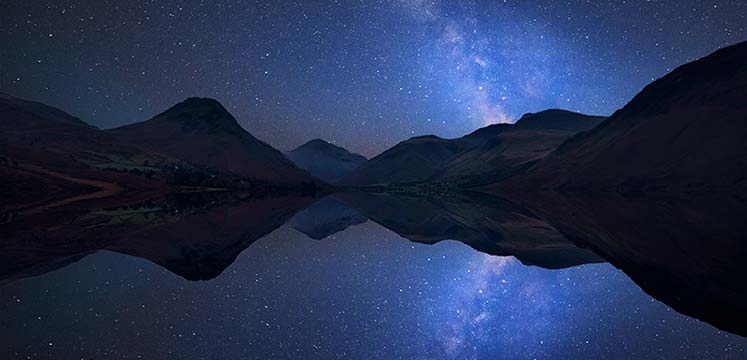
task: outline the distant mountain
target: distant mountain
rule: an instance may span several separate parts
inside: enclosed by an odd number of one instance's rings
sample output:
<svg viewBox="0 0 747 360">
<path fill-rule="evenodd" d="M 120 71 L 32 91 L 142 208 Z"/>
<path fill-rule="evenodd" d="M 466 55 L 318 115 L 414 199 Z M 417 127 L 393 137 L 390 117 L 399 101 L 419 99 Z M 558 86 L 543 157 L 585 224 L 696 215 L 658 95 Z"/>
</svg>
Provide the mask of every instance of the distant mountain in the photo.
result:
<svg viewBox="0 0 747 360">
<path fill-rule="evenodd" d="M 425 181 L 454 181 L 464 183 L 479 183 L 515 172 L 532 162 L 544 156 L 576 133 L 590 129 L 602 122 L 606 118 L 580 114 L 562 110 L 548 110 L 535 114 L 525 114 L 515 125 L 507 124 L 498 124 L 479 129 L 472 133 L 458 139 L 443 139 L 432 135 L 416 137 L 400 143 L 372 159 L 366 164 L 343 179 L 341 183 L 348 185 L 392 184 Z"/>
<path fill-rule="evenodd" d="M 747 188 L 747 102 L 747 41 L 717 51 L 706 57 L 682 66 L 647 86 L 626 105 L 598 127 L 574 137 L 528 171 L 509 181 L 512 187 L 628 191 L 701 190 L 711 188 Z"/>
<path fill-rule="evenodd" d="M 146 121 L 109 130 L 108 132 L 121 141 L 172 158 L 183 160 L 194 164 L 207 166 L 220 171 L 229 172 L 261 180 L 289 183 L 311 181 L 311 177 L 288 160 L 282 153 L 256 138 L 242 128 L 231 114 L 216 100 L 205 98 L 189 98 Z"/>
<path fill-rule="evenodd" d="M 409 139 L 396 145 L 370 160 L 364 165 L 341 180 L 341 184 L 349 185 L 390 184 L 426 180 L 449 159 L 459 152 L 459 146 L 451 141 L 434 136 L 423 136 Z"/>
<path fill-rule="evenodd" d="M 287 153 L 285 155 L 299 167 L 307 171 L 312 175 L 326 182 L 335 182 L 352 171 L 365 163 L 368 159 L 358 154 L 352 153 L 345 149 L 320 139 L 314 139 Z"/>
</svg>

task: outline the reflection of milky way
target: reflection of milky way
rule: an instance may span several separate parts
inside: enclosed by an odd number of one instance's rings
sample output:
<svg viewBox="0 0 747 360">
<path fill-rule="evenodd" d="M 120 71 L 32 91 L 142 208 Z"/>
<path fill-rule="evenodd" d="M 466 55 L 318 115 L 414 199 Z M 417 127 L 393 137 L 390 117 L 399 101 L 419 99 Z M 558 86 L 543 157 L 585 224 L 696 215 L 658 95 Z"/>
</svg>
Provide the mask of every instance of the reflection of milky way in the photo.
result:
<svg viewBox="0 0 747 360">
<path fill-rule="evenodd" d="M 680 315 L 645 294 L 619 271 L 604 263 L 556 271 L 524 266 L 515 259 L 483 255 L 458 242 L 447 241 L 434 245 L 414 244 L 370 222 L 349 229 L 321 241 L 311 240 L 289 228 L 281 228 L 251 246 L 217 279 L 192 283 L 144 260 L 111 253 L 98 253 L 62 270 L 2 287 L 0 296 L 0 358 L 72 358 L 282 359 L 579 359 L 744 358 L 747 340 Z"/>
</svg>

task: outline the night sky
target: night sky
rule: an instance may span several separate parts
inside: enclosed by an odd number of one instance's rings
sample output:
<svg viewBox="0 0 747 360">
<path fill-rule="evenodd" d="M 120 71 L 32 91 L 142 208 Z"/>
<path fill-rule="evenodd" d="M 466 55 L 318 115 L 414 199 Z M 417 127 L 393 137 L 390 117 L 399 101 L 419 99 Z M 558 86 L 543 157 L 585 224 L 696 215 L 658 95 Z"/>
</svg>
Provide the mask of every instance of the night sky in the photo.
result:
<svg viewBox="0 0 747 360">
<path fill-rule="evenodd" d="M 610 115 L 652 80 L 681 65 L 723 47 L 746 39 L 747 3 L 743 1 L 445 1 L 408 0 L 392 1 L 311 1 L 305 2 L 255 1 L 4 1 L 0 6 L 0 34 L 3 43 L 0 59 L 0 91 L 58 106 L 101 128 L 108 128 L 146 119 L 191 95 L 218 98 L 252 134 L 285 151 L 317 136 L 369 156 L 411 136 L 426 134 L 455 137 L 490 123 L 513 121 L 522 114 L 550 108 L 562 108 L 592 114 Z"/>
<path fill-rule="evenodd" d="M 433 245 L 414 244 L 369 221 L 319 242 L 284 226 L 250 247 L 216 279 L 199 282 L 187 281 L 148 261 L 109 252 L 99 252 L 61 270 L 0 287 L 0 359 L 435 359 L 742 359 L 747 357 L 747 340 L 682 315 L 645 294 L 620 271 L 608 264 L 585 265 L 563 270 L 550 270 L 524 266 L 513 258 L 488 256 L 452 240 Z"/>
</svg>

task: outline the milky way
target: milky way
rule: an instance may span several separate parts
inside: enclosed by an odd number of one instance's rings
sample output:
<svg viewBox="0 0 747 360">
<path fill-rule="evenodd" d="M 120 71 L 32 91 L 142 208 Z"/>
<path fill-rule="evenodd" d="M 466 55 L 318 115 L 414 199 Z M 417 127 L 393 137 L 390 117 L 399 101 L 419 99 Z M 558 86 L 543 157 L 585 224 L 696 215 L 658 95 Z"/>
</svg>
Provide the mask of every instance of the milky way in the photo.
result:
<svg viewBox="0 0 747 360">
<path fill-rule="evenodd" d="M 747 38 L 744 26 L 747 7 L 743 1 L 535 1 L 427 1 L 423 0 L 278 2 L 274 1 L 101 1 L 7 2 L 1 6 L 0 23 L 4 54 L 0 59 L 0 91 L 56 105 L 98 126 L 107 128 L 146 119 L 189 96 L 209 96 L 221 100 L 247 130 L 284 151 L 318 136 L 369 156 L 413 135 L 432 134 L 454 138 L 489 123 L 513 121 L 524 113 L 553 107 L 606 116 L 621 106 L 647 84 L 681 64 Z"/>
</svg>

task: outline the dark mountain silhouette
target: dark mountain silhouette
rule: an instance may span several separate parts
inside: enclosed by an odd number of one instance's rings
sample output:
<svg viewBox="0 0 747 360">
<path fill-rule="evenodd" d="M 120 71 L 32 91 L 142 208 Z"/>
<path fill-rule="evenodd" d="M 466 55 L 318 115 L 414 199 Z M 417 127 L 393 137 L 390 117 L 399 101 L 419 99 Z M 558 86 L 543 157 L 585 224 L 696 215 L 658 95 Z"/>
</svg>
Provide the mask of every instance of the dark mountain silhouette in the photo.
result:
<svg viewBox="0 0 747 360">
<path fill-rule="evenodd" d="M 747 41 L 717 51 L 706 57 L 682 66 L 647 86 L 625 106 L 596 128 L 574 137 L 545 159 L 503 186 L 534 188 L 540 187 L 558 189 L 644 191 L 653 190 L 684 191 L 711 188 L 742 188 L 742 193 L 747 186 L 747 146 L 743 143 L 747 135 Z"/>
<path fill-rule="evenodd" d="M 596 128 L 572 138 L 525 172 L 487 187 L 491 191 L 533 210 L 570 239 L 589 248 L 624 271 L 648 293 L 683 313 L 706 321 L 720 328 L 743 335 L 747 334 L 747 289 L 744 280 L 747 275 L 747 222 L 743 221 L 747 210 L 745 199 L 747 179 L 747 122 L 747 41 L 717 51 L 708 56 L 678 68 L 647 86 L 625 106 Z"/>
<path fill-rule="evenodd" d="M 29 101 L 2 94 L 0 98 L 0 151 L 0 194 L 3 200 L 0 204 L 0 211 L 11 209 L 30 209 L 46 204 L 53 204 L 64 199 L 73 199 L 98 190 L 105 184 L 116 184 L 123 196 L 140 197 L 152 192 L 163 192 L 166 184 L 125 173 L 116 173 L 102 170 L 99 165 L 111 163 L 113 158 L 126 159 L 137 157 L 143 161 L 157 161 L 158 157 L 119 141 L 110 135 L 61 110 L 37 102 Z"/>
<path fill-rule="evenodd" d="M 456 139 L 445 139 L 431 135 L 415 137 L 400 143 L 371 159 L 365 164 L 341 180 L 341 184 L 350 185 L 390 184 L 424 181 L 435 175 L 447 161 L 461 152 L 479 146 L 511 126 L 507 124 L 498 124 L 479 129 L 463 137 Z"/>
<path fill-rule="evenodd" d="M 603 117 L 590 116 L 561 110 L 548 110 L 540 113 L 524 115 L 515 125 L 506 124 L 490 125 L 458 139 L 444 139 L 434 136 L 426 136 L 416 137 L 400 143 L 376 157 L 341 181 L 344 185 L 365 185 L 382 184 L 387 185 L 414 182 L 434 182 L 445 181 L 469 184 L 512 174 L 543 157 L 576 133 L 590 129 L 603 121 Z"/>
<path fill-rule="evenodd" d="M 305 170 L 315 177 L 327 182 L 334 182 L 338 180 L 363 164 L 368 160 L 365 157 L 348 151 L 345 149 L 320 139 L 316 139 L 310 141 L 287 153 L 285 155 L 300 168 Z"/>
<path fill-rule="evenodd" d="M 167 157 L 183 160 L 193 164 L 204 165 L 221 171 L 233 173 L 256 179 L 277 182 L 294 183 L 311 181 L 311 177 L 292 163 L 280 152 L 254 137 L 242 128 L 231 114 L 216 100 L 204 98 L 189 98 L 146 121 L 117 128 L 107 131 L 119 140 Z"/>
<path fill-rule="evenodd" d="M 442 172 L 437 176 L 441 180 L 458 182 L 468 186 L 478 185 L 487 182 L 492 182 L 520 171 L 550 153 L 566 140 L 580 132 L 588 130 L 604 121 L 606 117 L 592 116 L 561 110 L 547 110 L 542 112 L 526 114 L 519 119 L 516 124 L 507 128 L 480 145 L 457 155 L 444 164 Z"/>
<path fill-rule="evenodd" d="M 39 102 L 21 99 L 4 93 L 0 93 L 0 109 L 6 117 L 2 118 L 9 122 L 2 125 L 28 126 L 37 125 L 41 122 L 57 123 L 82 127 L 95 128 L 78 118 L 58 109 Z M 20 123 L 19 119 L 27 119 Z"/>
</svg>

